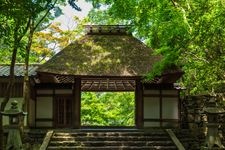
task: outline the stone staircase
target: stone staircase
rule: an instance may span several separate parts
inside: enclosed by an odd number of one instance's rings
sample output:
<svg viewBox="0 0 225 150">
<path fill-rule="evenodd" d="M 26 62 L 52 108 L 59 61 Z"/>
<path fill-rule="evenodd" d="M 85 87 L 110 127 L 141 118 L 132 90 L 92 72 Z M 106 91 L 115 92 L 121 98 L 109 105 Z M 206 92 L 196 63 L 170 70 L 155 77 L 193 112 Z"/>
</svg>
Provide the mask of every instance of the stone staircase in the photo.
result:
<svg viewBox="0 0 225 150">
<path fill-rule="evenodd" d="M 110 150 L 130 149 L 141 150 L 150 149 L 155 150 L 153 149 L 168 150 L 177 150 L 177 149 L 167 132 L 161 129 L 143 130 L 107 130 L 99 130 L 81 130 L 59 131 L 54 131 L 47 146 L 47 150 L 72 150 L 76 149 L 95 150 L 107 149 Z"/>
</svg>

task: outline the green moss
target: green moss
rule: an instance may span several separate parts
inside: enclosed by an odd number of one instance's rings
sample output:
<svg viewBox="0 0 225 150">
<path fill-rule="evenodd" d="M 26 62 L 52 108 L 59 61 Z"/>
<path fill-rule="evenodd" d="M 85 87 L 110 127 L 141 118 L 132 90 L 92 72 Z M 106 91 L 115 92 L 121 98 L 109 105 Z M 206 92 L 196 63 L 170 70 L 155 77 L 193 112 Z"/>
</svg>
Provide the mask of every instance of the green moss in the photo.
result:
<svg viewBox="0 0 225 150">
<path fill-rule="evenodd" d="M 146 47 L 143 43 L 131 36 L 125 35 L 86 35 L 81 38 L 70 45 L 56 55 L 46 63 L 39 68 L 39 71 L 41 71 L 60 74 L 65 73 L 75 75 L 83 75 L 106 76 L 142 76 L 150 72 L 154 63 L 160 60 L 160 56 L 153 55 L 152 49 Z"/>
</svg>

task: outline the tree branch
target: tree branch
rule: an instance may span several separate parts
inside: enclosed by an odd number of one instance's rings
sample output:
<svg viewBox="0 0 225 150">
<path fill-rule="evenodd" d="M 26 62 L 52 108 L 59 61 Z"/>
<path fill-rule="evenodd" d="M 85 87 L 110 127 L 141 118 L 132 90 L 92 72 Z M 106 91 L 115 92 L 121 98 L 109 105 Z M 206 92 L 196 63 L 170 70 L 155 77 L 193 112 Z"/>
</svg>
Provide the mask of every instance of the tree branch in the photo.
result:
<svg viewBox="0 0 225 150">
<path fill-rule="evenodd" d="M 17 39 L 19 41 L 22 39 L 28 30 L 31 22 L 31 17 L 30 17 L 25 28 L 23 32 Z"/>
<path fill-rule="evenodd" d="M 187 52 L 186 50 L 185 54 L 190 55 L 194 57 L 193 59 L 197 60 L 202 61 L 209 64 L 210 62 L 203 58 L 198 57 L 198 56 L 191 52 Z"/>
<path fill-rule="evenodd" d="M 75 0 L 68 0 L 68 2 L 70 5 L 71 6 L 78 11 L 82 11 L 80 10 L 82 9 L 75 4 Z"/>
<path fill-rule="evenodd" d="M 176 1 L 175 3 L 174 0 L 171 0 L 171 1 L 175 8 L 176 7 L 177 7 Z"/>
<path fill-rule="evenodd" d="M 54 4 L 53 2 L 53 7 L 50 7 L 44 15 L 34 27 L 34 32 L 40 24 L 45 18 L 49 13 L 52 8 L 54 8 L 54 7 L 58 0 L 55 0 Z M 47 6 L 49 3 L 46 4 L 46 5 Z"/>
</svg>

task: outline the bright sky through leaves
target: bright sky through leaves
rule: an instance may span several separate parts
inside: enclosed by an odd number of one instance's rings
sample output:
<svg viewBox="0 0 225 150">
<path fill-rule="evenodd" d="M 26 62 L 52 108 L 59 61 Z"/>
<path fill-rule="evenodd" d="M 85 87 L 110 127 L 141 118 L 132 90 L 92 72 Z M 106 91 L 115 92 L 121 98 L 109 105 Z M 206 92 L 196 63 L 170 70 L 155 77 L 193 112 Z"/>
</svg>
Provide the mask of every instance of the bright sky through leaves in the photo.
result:
<svg viewBox="0 0 225 150">
<path fill-rule="evenodd" d="M 70 30 L 76 27 L 76 23 L 73 19 L 75 16 L 79 18 L 80 19 L 82 19 L 88 15 L 88 13 L 92 7 L 92 4 L 90 3 L 85 2 L 85 0 L 78 0 L 78 2 L 76 3 L 81 9 L 81 11 L 78 11 L 74 9 L 70 6 L 69 7 L 69 3 L 67 6 L 63 7 L 62 6 L 63 15 L 62 15 L 54 20 L 56 21 L 54 22 L 60 22 L 61 24 L 61 28 L 64 30 Z"/>
</svg>

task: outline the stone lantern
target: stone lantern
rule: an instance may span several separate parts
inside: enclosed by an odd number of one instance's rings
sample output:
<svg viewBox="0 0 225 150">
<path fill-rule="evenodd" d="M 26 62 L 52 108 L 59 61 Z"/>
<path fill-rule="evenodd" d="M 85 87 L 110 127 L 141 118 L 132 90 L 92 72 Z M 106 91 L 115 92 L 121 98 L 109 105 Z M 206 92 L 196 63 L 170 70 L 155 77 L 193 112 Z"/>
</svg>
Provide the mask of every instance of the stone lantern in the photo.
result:
<svg viewBox="0 0 225 150">
<path fill-rule="evenodd" d="M 216 145 L 220 148 L 224 148 L 224 146 L 222 145 L 220 137 L 218 132 L 219 124 L 218 119 L 218 115 L 223 114 L 225 113 L 225 110 L 217 105 L 215 97 L 211 97 L 206 107 L 203 108 L 204 113 L 207 115 L 207 126 L 208 130 L 205 142 L 205 146 L 206 144 L 207 148 L 212 149 L 214 145 Z"/>
<path fill-rule="evenodd" d="M 8 128 L 9 128 L 7 141 L 6 150 L 13 149 L 19 150 L 22 149 L 22 142 L 20 134 L 20 123 L 23 119 L 24 115 L 26 115 L 27 114 L 23 112 L 18 109 L 18 103 L 17 101 L 13 101 L 12 103 L 11 101 L 11 108 L 0 113 L 4 116 L 8 116 L 9 118 L 9 124 Z"/>
</svg>

